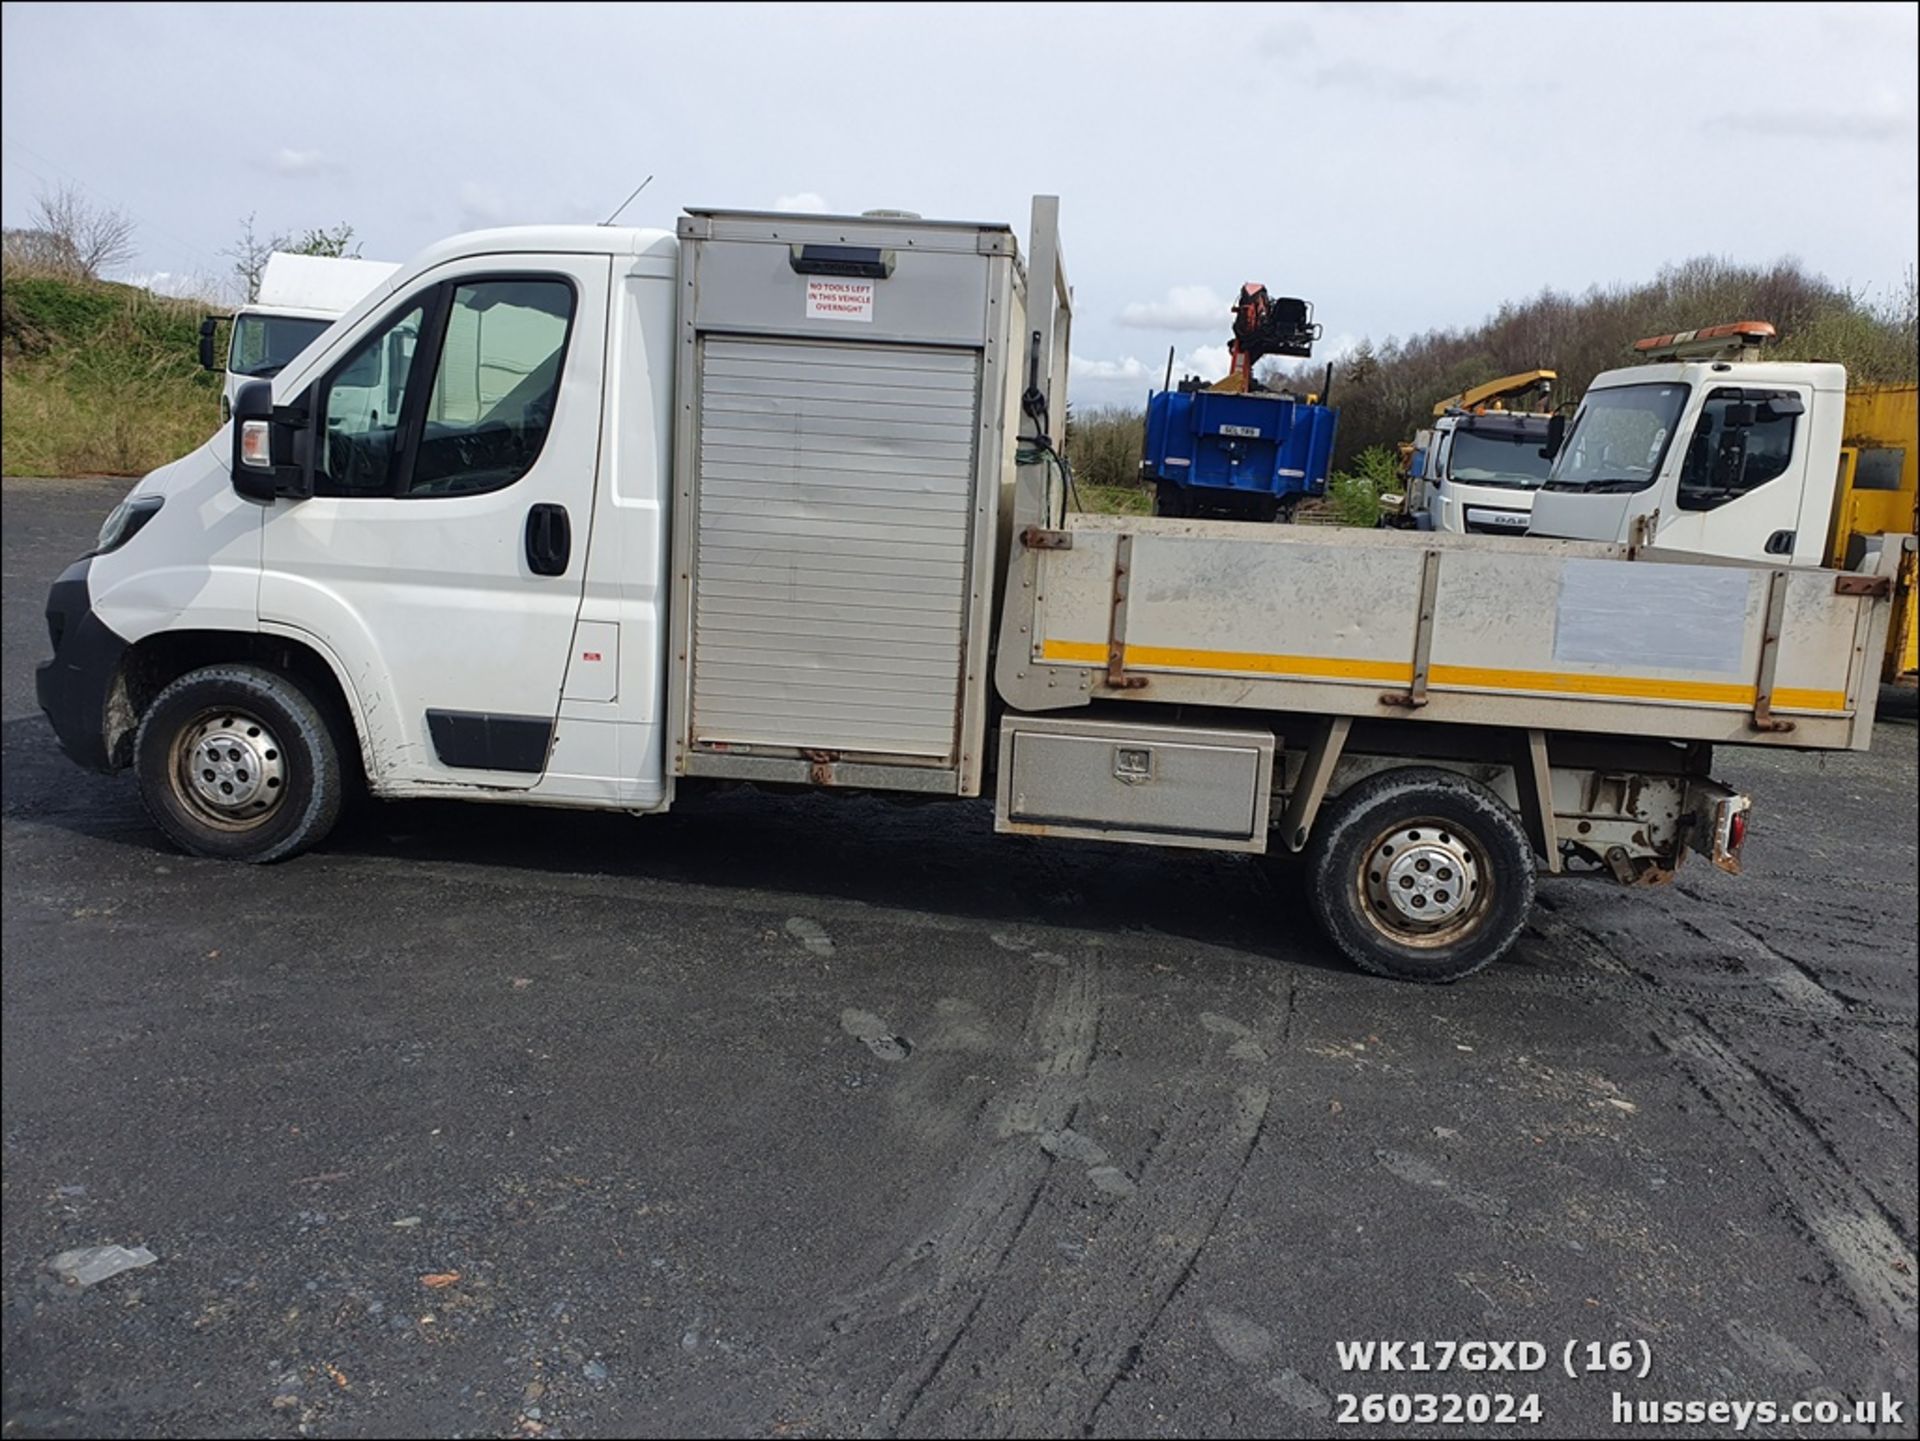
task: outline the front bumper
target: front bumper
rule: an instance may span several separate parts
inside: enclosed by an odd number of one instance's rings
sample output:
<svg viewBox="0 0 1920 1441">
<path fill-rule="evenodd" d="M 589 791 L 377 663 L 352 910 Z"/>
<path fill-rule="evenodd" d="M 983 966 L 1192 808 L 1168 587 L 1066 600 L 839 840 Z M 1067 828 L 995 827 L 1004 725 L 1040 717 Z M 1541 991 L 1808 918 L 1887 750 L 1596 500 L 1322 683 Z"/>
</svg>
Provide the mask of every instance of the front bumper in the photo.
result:
<svg viewBox="0 0 1920 1441">
<path fill-rule="evenodd" d="M 126 761 L 113 755 L 108 736 L 108 706 L 119 676 L 127 643 L 104 624 L 92 610 L 88 582 L 90 559 L 81 559 L 66 569 L 49 590 L 46 613 L 55 655 L 36 669 L 36 689 L 39 706 L 49 719 L 62 750 L 76 763 L 91 770 L 110 772 Z"/>
</svg>

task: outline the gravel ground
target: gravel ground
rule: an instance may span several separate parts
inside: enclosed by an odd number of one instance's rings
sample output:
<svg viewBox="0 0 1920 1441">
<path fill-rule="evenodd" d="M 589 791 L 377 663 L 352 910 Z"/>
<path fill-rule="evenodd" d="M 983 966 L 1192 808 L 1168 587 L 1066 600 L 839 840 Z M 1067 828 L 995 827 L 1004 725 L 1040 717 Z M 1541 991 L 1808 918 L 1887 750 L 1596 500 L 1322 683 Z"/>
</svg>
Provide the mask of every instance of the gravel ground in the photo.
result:
<svg viewBox="0 0 1920 1441">
<path fill-rule="evenodd" d="M 1747 876 L 1693 866 L 1658 893 L 1553 882 L 1514 957 L 1462 986 L 1427 991 L 1350 972 L 1305 920 L 1294 874 L 1248 858 L 994 839 L 986 808 L 730 794 L 647 819 L 439 805 L 386 806 L 318 853 L 275 868 L 222 867 L 169 852 L 126 779 L 87 776 L 61 758 L 31 696 L 44 592 L 126 484 L 8 480 L 4 494 L 4 1435 L 1326 1434 L 1352 1392 L 1537 1395 L 1542 1436 L 1607 1429 L 1612 1392 L 1637 1400 L 1895 1397 L 1914 1435 L 1916 1269 L 1916 729 L 1889 719 L 1869 755 L 1722 754 L 1720 773 L 1758 798 Z M 1543 1372 L 1343 1373 L 1338 1341 L 1535 1340 Z M 110 1242 L 150 1247 L 157 1263 L 78 1290 L 46 1274 L 57 1252 Z M 1567 1342 L 1646 1342 L 1645 1379 L 1563 1374 Z M 1339 1427 L 1350 1434 L 1461 1434 L 1419 1425 Z M 1750 1434 L 1842 1434 L 1782 1424 Z"/>
</svg>

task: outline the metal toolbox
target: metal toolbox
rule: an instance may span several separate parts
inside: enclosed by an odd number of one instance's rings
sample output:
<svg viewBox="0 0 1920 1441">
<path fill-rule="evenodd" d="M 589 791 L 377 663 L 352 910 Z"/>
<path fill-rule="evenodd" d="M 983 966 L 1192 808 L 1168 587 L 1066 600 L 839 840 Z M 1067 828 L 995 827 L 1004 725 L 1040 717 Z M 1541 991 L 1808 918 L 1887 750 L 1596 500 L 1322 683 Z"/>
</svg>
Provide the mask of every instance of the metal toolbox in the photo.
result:
<svg viewBox="0 0 1920 1441">
<path fill-rule="evenodd" d="M 1195 845 L 1255 852 L 1265 851 L 1276 737 L 1266 730 L 1172 728 L 1123 722 L 1008 715 L 1002 718 L 995 828 L 1004 832 L 1089 838 L 1161 845 Z"/>
</svg>

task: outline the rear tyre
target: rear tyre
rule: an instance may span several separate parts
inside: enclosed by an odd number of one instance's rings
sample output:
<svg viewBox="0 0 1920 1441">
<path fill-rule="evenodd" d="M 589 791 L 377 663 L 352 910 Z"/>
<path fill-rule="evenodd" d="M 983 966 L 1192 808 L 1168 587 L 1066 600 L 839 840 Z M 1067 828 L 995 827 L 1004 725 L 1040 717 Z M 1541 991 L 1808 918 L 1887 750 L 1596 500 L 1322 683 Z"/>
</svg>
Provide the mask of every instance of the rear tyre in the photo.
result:
<svg viewBox="0 0 1920 1441">
<path fill-rule="evenodd" d="M 293 680 L 255 666 L 235 664 L 206 667 L 182 676 L 163 689 L 144 714 L 136 737 L 134 763 L 142 799 L 157 825 L 181 849 L 205 857 L 263 863 L 288 858 L 321 841 L 333 827 L 342 804 L 343 772 L 334 736 L 318 704 Z"/>
<path fill-rule="evenodd" d="M 1535 893 L 1536 859 L 1517 815 L 1486 788 L 1455 773 L 1431 768 L 1404 768 L 1376 775 L 1345 791 L 1323 811 L 1308 849 L 1309 904 L 1329 938 L 1359 967 L 1375 974 L 1416 982 L 1445 983 L 1470 975 L 1505 954 L 1524 927 Z"/>
<path fill-rule="evenodd" d="M 1186 492 L 1174 482 L 1160 480 L 1155 487 L 1154 514 L 1160 517 L 1186 517 L 1189 513 Z"/>
</svg>

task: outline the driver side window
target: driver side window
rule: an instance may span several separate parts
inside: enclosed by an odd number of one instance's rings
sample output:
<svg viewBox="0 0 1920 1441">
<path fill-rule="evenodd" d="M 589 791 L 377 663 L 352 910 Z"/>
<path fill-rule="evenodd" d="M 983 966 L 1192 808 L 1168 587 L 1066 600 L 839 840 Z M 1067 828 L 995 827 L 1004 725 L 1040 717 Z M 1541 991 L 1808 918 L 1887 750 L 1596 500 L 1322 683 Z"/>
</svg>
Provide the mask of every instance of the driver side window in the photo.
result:
<svg viewBox="0 0 1920 1441">
<path fill-rule="evenodd" d="M 425 304 L 416 304 L 385 328 L 364 340 L 329 380 L 321 409 L 314 493 L 337 496 L 377 496 L 390 494 L 393 473 L 399 463 L 401 402 L 426 313 Z"/>
<path fill-rule="evenodd" d="M 1798 402 L 1793 393 L 1722 388 L 1714 391 L 1705 402 L 1686 453 L 1675 499 L 1679 509 L 1697 511 L 1713 510 L 1783 475 L 1791 462 L 1797 418 L 1793 413 L 1773 414 L 1767 403 L 1773 400 Z"/>
<path fill-rule="evenodd" d="M 421 297 L 395 319 L 363 340 L 318 387 L 314 494 L 341 497 L 428 497 L 473 494 L 509 486 L 533 468 L 551 427 L 574 310 L 573 287 L 553 277 L 519 277 L 451 282 Z"/>
<path fill-rule="evenodd" d="M 556 279 L 488 280 L 454 286 L 416 462 L 401 493 L 415 495 L 467 494 L 500 488 L 517 480 L 531 468 L 543 448 L 552 420 L 573 306 L 572 288 Z"/>
</svg>

